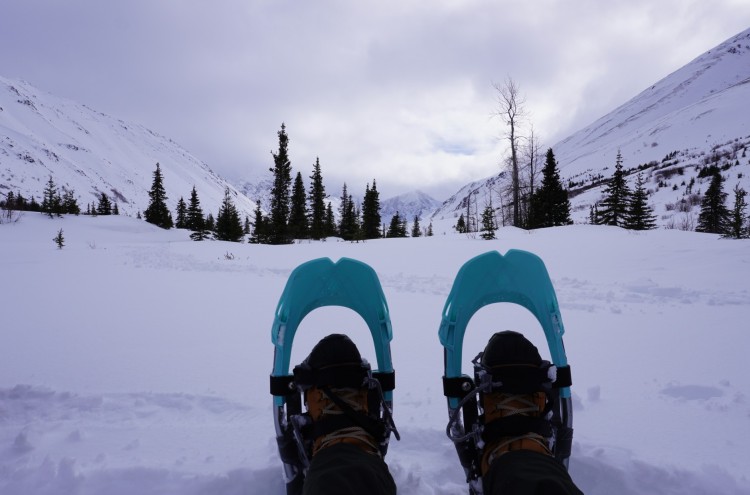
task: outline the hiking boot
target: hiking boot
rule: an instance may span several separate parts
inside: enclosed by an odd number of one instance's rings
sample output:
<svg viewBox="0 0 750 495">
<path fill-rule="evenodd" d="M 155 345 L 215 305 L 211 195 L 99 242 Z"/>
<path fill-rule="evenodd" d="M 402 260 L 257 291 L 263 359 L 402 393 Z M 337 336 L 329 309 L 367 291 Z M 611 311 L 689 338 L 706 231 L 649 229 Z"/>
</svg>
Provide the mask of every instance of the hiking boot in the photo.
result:
<svg viewBox="0 0 750 495">
<path fill-rule="evenodd" d="M 312 420 L 315 437 L 313 444 L 313 456 L 323 449 L 336 444 L 345 443 L 352 444 L 371 454 L 380 455 L 378 444 L 373 435 L 366 430 L 364 426 L 369 424 L 368 389 L 364 381 L 363 361 L 357 347 L 346 335 L 332 334 L 322 339 L 313 349 L 304 363 L 316 378 L 316 383 L 305 391 L 304 396 L 308 414 Z"/>
<path fill-rule="evenodd" d="M 495 333 L 490 339 L 480 359 L 480 364 L 487 372 L 509 373 L 507 383 L 504 379 L 501 390 L 486 392 L 481 396 L 481 406 L 484 413 L 485 430 L 489 438 L 485 438 L 486 444 L 482 458 L 481 471 L 483 475 L 487 472 L 492 461 L 505 453 L 516 450 L 528 450 L 552 456 L 548 436 L 552 434 L 546 419 L 547 395 L 540 387 L 529 386 L 522 380 L 514 385 L 512 376 L 524 375 L 524 371 L 538 372 L 543 362 L 536 347 L 520 333 L 509 331 Z M 516 430 L 512 436 L 502 436 L 493 433 L 501 423 L 505 425 L 514 424 L 509 428 L 504 426 L 503 430 L 511 429 Z M 528 424 L 529 429 L 538 431 L 524 431 Z M 536 419 L 526 421 L 523 417 Z"/>
</svg>

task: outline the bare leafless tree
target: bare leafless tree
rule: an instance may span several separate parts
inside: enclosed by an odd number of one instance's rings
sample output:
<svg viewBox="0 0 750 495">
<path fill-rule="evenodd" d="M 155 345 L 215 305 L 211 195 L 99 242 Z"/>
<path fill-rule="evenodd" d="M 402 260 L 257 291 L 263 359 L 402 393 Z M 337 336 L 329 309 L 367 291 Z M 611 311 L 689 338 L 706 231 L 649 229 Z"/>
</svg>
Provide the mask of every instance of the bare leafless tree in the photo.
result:
<svg viewBox="0 0 750 495">
<path fill-rule="evenodd" d="M 497 96 L 497 107 L 494 114 L 501 118 L 508 128 L 506 135 L 510 145 L 511 158 L 511 182 L 513 202 L 513 226 L 521 226 L 521 193 L 519 155 L 519 143 L 520 139 L 519 128 L 525 116 L 524 105 L 524 100 L 520 93 L 519 87 L 511 77 L 507 77 L 503 83 L 493 83 Z"/>
</svg>

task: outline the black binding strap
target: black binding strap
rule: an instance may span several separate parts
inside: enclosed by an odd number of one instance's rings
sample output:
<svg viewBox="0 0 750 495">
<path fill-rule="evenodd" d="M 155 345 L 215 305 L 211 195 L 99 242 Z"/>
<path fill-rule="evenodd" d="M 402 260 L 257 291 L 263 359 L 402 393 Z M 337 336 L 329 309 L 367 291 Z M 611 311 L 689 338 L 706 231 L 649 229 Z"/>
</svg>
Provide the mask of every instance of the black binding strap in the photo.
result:
<svg viewBox="0 0 750 495">
<path fill-rule="evenodd" d="M 291 375 L 282 376 L 278 376 L 270 375 L 270 393 L 275 396 L 283 396 L 290 395 L 296 393 L 296 389 L 293 385 L 294 381 L 294 377 Z"/>
<path fill-rule="evenodd" d="M 561 366 L 556 368 L 556 379 L 554 383 L 553 382 L 553 387 L 558 388 L 568 387 L 572 386 L 572 381 L 571 370 L 570 366 Z"/>
<path fill-rule="evenodd" d="M 551 366 L 547 362 L 541 367 L 522 365 L 510 365 L 491 367 L 486 370 L 492 375 L 493 391 L 502 391 L 510 393 L 529 393 L 541 391 L 547 391 L 551 388 L 560 388 L 572 386 L 572 380 L 569 366 L 555 367 L 556 371 L 556 377 L 554 381 L 547 375 Z M 500 383 L 500 386 L 494 386 L 495 383 Z"/>
<path fill-rule="evenodd" d="M 512 415 L 493 421 L 485 426 L 482 435 L 483 439 L 486 441 L 503 437 L 511 437 L 520 436 L 529 433 L 535 433 L 547 438 L 552 437 L 553 431 L 551 423 L 543 418 L 518 415 Z"/>
<path fill-rule="evenodd" d="M 312 369 L 304 363 L 295 367 L 293 372 L 296 385 L 305 388 L 314 386 L 319 387 L 328 386 L 336 388 L 358 388 L 363 386 L 364 381 L 368 374 L 368 369 L 360 363 L 344 364 L 316 369 Z"/>
<path fill-rule="evenodd" d="M 393 391 L 395 388 L 395 371 L 387 372 L 381 372 L 377 371 L 372 373 L 373 378 L 379 381 L 383 392 L 389 391 Z"/>
<path fill-rule="evenodd" d="M 472 379 L 465 375 L 457 377 L 450 377 L 442 376 L 443 384 L 443 391 L 445 396 L 448 397 L 461 399 L 473 392 L 475 387 Z"/>
</svg>

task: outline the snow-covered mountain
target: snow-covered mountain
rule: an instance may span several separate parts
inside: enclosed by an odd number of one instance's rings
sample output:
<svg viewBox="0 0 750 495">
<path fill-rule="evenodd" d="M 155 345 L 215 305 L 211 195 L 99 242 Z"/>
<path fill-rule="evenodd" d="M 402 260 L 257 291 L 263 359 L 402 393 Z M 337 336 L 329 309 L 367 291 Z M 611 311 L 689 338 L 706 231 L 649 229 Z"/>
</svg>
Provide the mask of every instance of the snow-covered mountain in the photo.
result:
<svg viewBox="0 0 750 495">
<path fill-rule="evenodd" d="M 40 200 L 44 187 L 50 176 L 61 190 L 74 190 L 80 206 L 84 209 L 88 203 L 96 203 L 103 192 L 118 204 L 120 213 L 134 215 L 147 207 L 156 163 L 160 164 L 170 207 L 173 212 L 180 197 L 189 198 L 192 187 L 196 187 L 204 211 L 216 213 L 224 196 L 225 187 L 229 187 L 237 207 L 243 213 L 252 213 L 254 203 L 217 175 L 204 163 L 171 140 L 137 124 L 126 122 L 93 110 L 84 105 L 46 93 L 25 82 L 0 78 L 0 199 L 10 191 Z"/>
<path fill-rule="evenodd" d="M 636 172 L 641 171 L 651 193 L 650 202 L 657 215 L 657 222 L 664 227 L 688 228 L 697 219 L 696 196 L 705 191 L 709 178 L 698 178 L 699 169 L 711 164 L 719 166 L 726 181 L 725 192 L 730 192 L 737 183 L 750 190 L 750 158 L 747 151 L 750 144 L 750 28 L 705 53 L 653 85 L 613 111 L 553 146 L 563 179 L 571 191 L 574 221 L 582 223 L 588 220 L 590 206 L 600 199 L 604 180 L 611 178 L 618 149 L 622 154 L 625 168 L 629 169 L 631 186 Z M 465 186 L 442 205 L 434 216 L 448 219 L 466 210 L 469 194 L 482 207 L 491 197 L 496 208 L 501 174 Z"/>
<path fill-rule="evenodd" d="M 383 222 L 387 225 L 393 216 L 398 212 L 400 216 L 410 222 L 416 217 L 423 219 L 428 218 L 442 203 L 423 192 L 417 190 L 389 198 L 381 201 L 381 217 Z"/>
</svg>

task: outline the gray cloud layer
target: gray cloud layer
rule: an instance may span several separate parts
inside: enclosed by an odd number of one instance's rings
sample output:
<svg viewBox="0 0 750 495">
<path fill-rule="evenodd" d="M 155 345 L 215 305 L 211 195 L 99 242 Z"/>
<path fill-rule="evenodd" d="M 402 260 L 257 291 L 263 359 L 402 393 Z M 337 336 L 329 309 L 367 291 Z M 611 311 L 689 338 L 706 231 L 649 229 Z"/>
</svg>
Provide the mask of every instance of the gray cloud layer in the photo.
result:
<svg viewBox="0 0 750 495">
<path fill-rule="evenodd" d="M 358 189 L 375 177 L 383 194 L 389 195 L 418 187 L 443 197 L 465 182 L 497 172 L 505 152 L 501 121 L 491 118 L 496 99 L 491 84 L 510 75 L 520 84 L 536 132 L 548 146 L 607 112 L 708 49 L 750 25 L 750 2 L 743 0 L 641 0 L 429 1 L 366 1 L 128 0 L 4 0 L 0 6 L 0 74 L 25 79 L 45 90 L 80 101 L 96 109 L 144 124 L 176 140 L 225 176 L 241 179 L 264 173 L 271 164 L 270 151 L 276 147 L 276 134 L 282 121 L 288 125 L 292 166 L 307 176 L 318 155 L 331 193 L 335 194 L 343 181 Z"/>
</svg>

